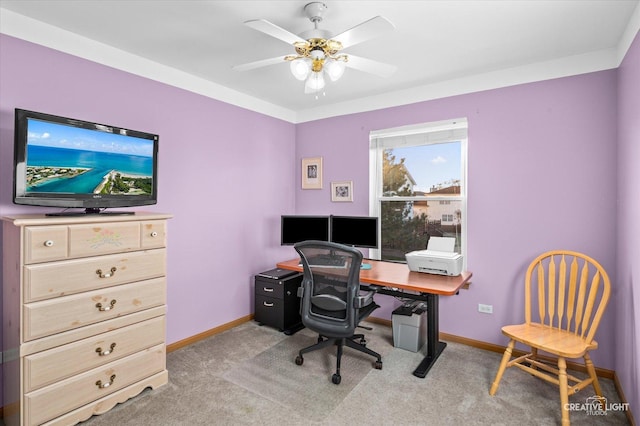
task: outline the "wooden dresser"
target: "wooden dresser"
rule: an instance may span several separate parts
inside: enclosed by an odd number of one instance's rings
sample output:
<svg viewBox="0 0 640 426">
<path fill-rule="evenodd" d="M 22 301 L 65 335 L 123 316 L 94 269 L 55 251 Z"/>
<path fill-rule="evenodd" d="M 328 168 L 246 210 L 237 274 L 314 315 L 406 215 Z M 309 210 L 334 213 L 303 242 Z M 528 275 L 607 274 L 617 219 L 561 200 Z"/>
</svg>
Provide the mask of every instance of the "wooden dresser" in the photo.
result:
<svg viewBox="0 0 640 426">
<path fill-rule="evenodd" d="M 165 357 L 166 260 L 167 222 L 171 215 L 137 213 L 133 215 L 99 215 L 60 217 L 37 215 L 3 217 L 3 310 L 4 421 L 6 425 L 74 424 L 101 413 L 138 394 L 147 387 L 156 388 L 168 382 Z"/>
</svg>

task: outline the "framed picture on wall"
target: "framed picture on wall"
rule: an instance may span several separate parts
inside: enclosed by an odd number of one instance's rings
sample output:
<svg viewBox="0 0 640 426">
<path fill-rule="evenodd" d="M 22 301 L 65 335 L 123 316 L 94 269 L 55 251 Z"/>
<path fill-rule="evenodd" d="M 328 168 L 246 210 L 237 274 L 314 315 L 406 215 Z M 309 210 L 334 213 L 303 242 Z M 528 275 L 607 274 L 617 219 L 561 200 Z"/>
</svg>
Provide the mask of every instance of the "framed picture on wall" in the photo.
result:
<svg viewBox="0 0 640 426">
<path fill-rule="evenodd" d="M 353 181 L 342 181 L 340 182 L 331 182 L 331 200 L 334 202 L 353 202 Z"/>
<path fill-rule="evenodd" d="M 314 157 L 310 158 L 302 158 L 302 189 L 322 189 L 322 157 Z"/>
</svg>

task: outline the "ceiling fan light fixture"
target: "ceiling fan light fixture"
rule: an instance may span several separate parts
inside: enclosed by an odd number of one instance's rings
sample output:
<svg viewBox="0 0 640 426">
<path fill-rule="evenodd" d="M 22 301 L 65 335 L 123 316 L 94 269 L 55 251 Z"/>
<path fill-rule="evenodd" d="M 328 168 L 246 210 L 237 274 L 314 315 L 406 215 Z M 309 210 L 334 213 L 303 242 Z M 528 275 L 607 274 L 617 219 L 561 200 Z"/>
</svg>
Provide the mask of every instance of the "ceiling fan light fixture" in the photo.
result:
<svg viewBox="0 0 640 426">
<path fill-rule="evenodd" d="M 315 93 L 321 91 L 325 86 L 325 81 L 322 72 L 312 72 L 310 76 L 307 79 L 305 85 L 305 93 Z"/>
<path fill-rule="evenodd" d="M 333 59 L 328 59 L 325 64 L 324 68 L 330 80 L 333 82 L 337 81 L 344 74 L 345 68 L 345 62 Z"/>
<path fill-rule="evenodd" d="M 381 16 L 377 16 L 334 36 L 328 31 L 317 27 L 322 20 L 327 8 L 326 4 L 320 1 L 313 1 L 304 6 L 304 12 L 313 24 L 314 29 L 297 35 L 264 19 L 256 19 L 245 21 L 246 25 L 293 46 L 296 54 L 262 60 L 233 67 L 241 72 L 277 63 L 282 60 L 290 62 L 290 71 L 298 81 L 305 81 L 305 93 L 314 93 L 318 99 L 318 93 L 323 92 L 326 82 L 324 75 L 332 82 L 339 80 L 345 72 L 346 66 L 383 77 L 389 77 L 397 67 L 375 61 L 351 55 L 342 54 L 342 49 L 350 47 L 378 36 L 382 33 L 394 29 L 394 25 L 389 21 Z"/>
<path fill-rule="evenodd" d="M 309 52 L 309 56 L 314 60 L 321 60 L 325 59 L 325 52 L 320 48 L 314 48 Z"/>
<path fill-rule="evenodd" d="M 308 76 L 311 70 L 310 64 L 308 59 L 302 58 L 291 61 L 290 65 L 290 69 L 295 78 L 303 82 Z"/>
</svg>

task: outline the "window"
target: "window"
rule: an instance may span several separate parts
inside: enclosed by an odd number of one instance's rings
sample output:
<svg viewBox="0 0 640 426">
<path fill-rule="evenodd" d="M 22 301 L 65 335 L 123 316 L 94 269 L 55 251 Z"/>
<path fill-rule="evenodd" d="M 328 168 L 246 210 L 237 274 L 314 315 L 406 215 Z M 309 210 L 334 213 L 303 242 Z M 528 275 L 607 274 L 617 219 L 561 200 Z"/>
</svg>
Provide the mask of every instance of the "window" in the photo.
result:
<svg viewBox="0 0 640 426">
<path fill-rule="evenodd" d="M 380 235 L 379 249 L 370 251 L 371 258 L 395 261 L 405 261 L 405 254 L 411 251 L 426 249 L 430 237 L 452 237 L 456 239 L 455 250 L 466 258 L 466 191 L 467 123 L 466 119 L 453 120 L 370 132 L 370 215 L 379 217 Z"/>
</svg>

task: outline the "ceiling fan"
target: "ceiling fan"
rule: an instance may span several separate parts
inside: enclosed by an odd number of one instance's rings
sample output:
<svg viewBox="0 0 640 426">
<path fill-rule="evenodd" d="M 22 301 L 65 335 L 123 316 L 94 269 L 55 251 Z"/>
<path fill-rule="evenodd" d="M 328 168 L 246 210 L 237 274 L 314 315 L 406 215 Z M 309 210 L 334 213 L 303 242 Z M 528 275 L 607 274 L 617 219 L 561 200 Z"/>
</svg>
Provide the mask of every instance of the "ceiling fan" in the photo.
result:
<svg viewBox="0 0 640 426">
<path fill-rule="evenodd" d="M 383 77 L 389 77 L 396 71 L 396 66 L 383 63 L 341 52 L 345 49 L 378 36 L 395 28 L 393 24 L 382 16 L 377 16 L 337 35 L 331 36 L 327 30 L 319 29 L 318 24 L 322 19 L 327 7 L 323 2 L 311 2 L 305 6 L 304 10 L 306 15 L 314 25 L 314 29 L 305 32 L 298 36 L 264 19 L 251 20 L 244 22 L 247 26 L 283 41 L 293 46 L 295 50 L 295 54 L 265 59 L 236 66 L 232 68 L 239 71 L 246 71 L 287 61 L 290 65 L 291 72 L 298 80 L 305 81 L 305 93 L 317 93 L 325 87 L 324 73 L 328 76 L 331 81 L 337 81 L 342 75 L 346 67 L 355 69 Z"/>
</svg>

